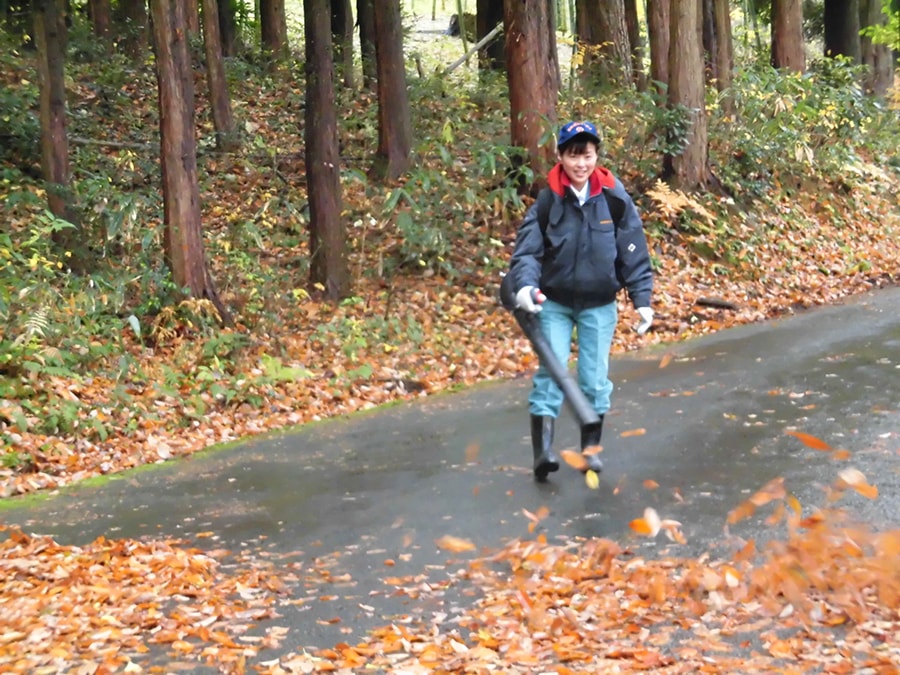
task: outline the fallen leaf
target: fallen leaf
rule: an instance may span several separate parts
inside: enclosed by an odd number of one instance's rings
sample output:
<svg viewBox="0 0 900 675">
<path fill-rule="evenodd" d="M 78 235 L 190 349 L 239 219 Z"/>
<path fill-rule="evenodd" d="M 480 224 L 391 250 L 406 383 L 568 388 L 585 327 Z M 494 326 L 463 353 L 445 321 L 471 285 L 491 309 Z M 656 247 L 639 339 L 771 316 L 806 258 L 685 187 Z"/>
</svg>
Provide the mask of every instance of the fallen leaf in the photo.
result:
<svg viewBox="0 0 900 675">
<path fill-rule="evenodd" d="M 832 449 L 830 445 L 818 438 L 809 434 L 803 432 L 788 430 L 785 433 L 797 438 L 806 446 L 819 451 L 831 451 Z"/>
<path fill-rule="evenodd" d="M 635 429 L 623 431 L 620 435 L 622 438 L 637 436 L 641 436 L 646 434 L 646 429 L 642 428 Z"/>
<path fill-rule="evenodd" d="M 436 545 L 441 549 L 450 551 L 456 553 L 475 550 L 475 545 L 469 540 L 449 535 L 445 535 L 435 541 Z"/>
<path fill-rule="evenodd" d="M 574 469 L 581 471 L 587 469 L 588 465 L 586 458 L 579 452 L 569 449 L 560 451 L 560 455 L 565 462 Z"/>
</svg>

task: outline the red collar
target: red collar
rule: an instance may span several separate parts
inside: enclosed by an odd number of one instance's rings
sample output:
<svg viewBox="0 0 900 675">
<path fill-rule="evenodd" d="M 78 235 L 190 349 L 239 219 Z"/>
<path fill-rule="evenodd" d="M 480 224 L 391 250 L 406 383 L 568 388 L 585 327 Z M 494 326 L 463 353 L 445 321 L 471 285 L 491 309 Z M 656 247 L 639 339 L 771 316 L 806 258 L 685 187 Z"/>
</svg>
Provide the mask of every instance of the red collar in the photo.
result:
<svg viewBox="0 0 900 675">
<path fill-rule="evenodd" d="M 615 185 L 615 179 L 612 173 L 608 169 L 601 167 L 596 167 L 594 171 L 589 178 L 590 189 L 589 190 L 589 197 L 595 196 L 601 192 L 603 188 L 613 188 Z M 548 185 L 554 192 L 560 195 L 564 195 L 567 187 L 571 185 L 571 181 L 563 169 L 561 163 L 557 163 L 550 171 L 548 175 Z"/>
</svg>

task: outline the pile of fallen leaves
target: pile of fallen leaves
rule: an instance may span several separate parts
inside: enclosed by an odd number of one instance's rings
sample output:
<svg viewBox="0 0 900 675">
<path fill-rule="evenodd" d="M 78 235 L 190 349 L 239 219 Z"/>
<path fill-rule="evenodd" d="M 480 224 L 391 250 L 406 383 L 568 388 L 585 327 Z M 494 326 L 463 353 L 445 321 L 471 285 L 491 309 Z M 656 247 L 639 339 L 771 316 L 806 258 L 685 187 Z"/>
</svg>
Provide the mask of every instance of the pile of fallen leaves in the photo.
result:
<svg viewBox="0 0 900 675">
<path fill-rule="evenodd" d="M 857 470 L 844 469 L 832 487 L 826 507 L 804 516 L 779 477 L 769 482 L 728 515 L 729 528 L 768 506 L 767 525 L 785 524 L 785 535 L 762 544 L 730 534 L 732 555 L 726 559 L 639 556 L 625 545 L 606 539 L 581 539 L 553 546 L 539 529 L 548 509 L 524 513 L 534 537 L 514 541 L 497 552 L 463 561 L 476 548 L 470 541 L 446 535 L 434 541 L 462 566 L 447 582 L 465 590 L 472 603 L 459 614 L 394 618 L 356 644 L 342 643 L 310 653 L 285 650 L 305 638 L 272 623 L 279 604 L 303 601 L 304 581 L 288 569 L 249 559 L 234 560 L 224 551 L 202 552 L 176 540 L 98 540 L 86 546 L 63 546 L 48 538 L 10 530 L 0 548 L 0 668 L 7 672 L 137 672 L 191 668 L 201 663 L 227 673 L 385 672 L 408 675 L 429 673 L 758 672 L 895 673 L 900 649 L 900 530 L 878 532 L 851 521 L 836 503 L 850 489 L 873 499 L 876 491 Z M 648 510 L 630 525 L 638 535 L 683 541 L 679 524 Z M 407 595 L 413 601 L 448 588 L 385 577 L 394 594 Z"/>
<path fill-rule="evenodd" d="M 762 546 L 735 538 L 736 552 L 730 560 L 639 557 L 610 539 L 589 539 L 566 546 L 550 545 L 542 534 L 531 541 L 515 541 L 494 555 L 471 562 L 461 577 L 479 589 L 476 605 L 457 618 L 425 624 L 396 622 L 375 631 L 360 645 L 341 644 L 313 653 L 293 653 L 264 664 L 267 673 L 356 672 L 371 670 L 409 675 L 431 673 L 566 673 L 650 671 L 668 673 L 719 672 L 758 672 L 895 673 L 900 653 L 900 529 L 879 533 L 849 522 L 842 511 L 829 507 L 802 518 L 778 478 L 758 491 L 728 517 L 731 524 L 772 501 L 780 506 L 767 518 L 771 525 L 784 518 L 788 535 Z M 635 531 L 651 537 L 664 530 L 673 540 L 679 540 L 678 522 L 663 520 L 651 510 L 631 525 Z M 867 482 L 843 474 L 833 487 L 832 503 L 848 488 L 871 496 Z M 461 553 L 475 549 L 468 541 L 445 536 L 436 543 L 448 550 Z M 536 524 L 541 514 L 526 514 Z"/>
<path fill-rule="evenodd" d="M 85 546 L 64 546 L 45 536 L 33 536 L 3 527 L 7 536 L 0 546 L 0 669 L 4 672 L 35 673 L 74 672 L 142 672 L 137 662 L 157 657 L 165 662 L 181 659 L 197 659 L 216 664 L 226 670 L 241 670 L 244 662 L 264 648 L 276 646 L 282 634 L 277 629 L 251 639 L 244 635 L 252 624 L 272 616 L 277 595 L 283 591 L 283 582 L 262 563 L 245 561 L 238 565 L 223 566 L 224 551 L 202 552 L 176 540 L 108 540 L 102 537 Z"/>
</svg>

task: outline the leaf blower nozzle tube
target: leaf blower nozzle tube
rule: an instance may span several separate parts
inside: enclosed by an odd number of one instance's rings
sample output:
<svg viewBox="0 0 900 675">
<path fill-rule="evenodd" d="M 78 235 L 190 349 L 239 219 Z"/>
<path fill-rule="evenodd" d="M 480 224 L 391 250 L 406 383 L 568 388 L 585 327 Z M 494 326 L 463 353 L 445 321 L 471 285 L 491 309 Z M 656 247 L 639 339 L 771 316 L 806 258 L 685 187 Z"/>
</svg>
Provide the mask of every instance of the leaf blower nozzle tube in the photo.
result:
<svg viewBox="0 0 900 675">
<path fill-rule="evenodd" d="M 603 424 L 599 417 L 566 368 L 555 356 L 541 328 L 538 316 L 515 307 L 515 292 L 511 275 L 507 274 L 503 279 L 500 288 L 500 299 L 503 306 L 512 313 L 537 354 L 541 363 L 564 394 L 565 400 L 583 430 L 588 431 Z"/>
</svg>

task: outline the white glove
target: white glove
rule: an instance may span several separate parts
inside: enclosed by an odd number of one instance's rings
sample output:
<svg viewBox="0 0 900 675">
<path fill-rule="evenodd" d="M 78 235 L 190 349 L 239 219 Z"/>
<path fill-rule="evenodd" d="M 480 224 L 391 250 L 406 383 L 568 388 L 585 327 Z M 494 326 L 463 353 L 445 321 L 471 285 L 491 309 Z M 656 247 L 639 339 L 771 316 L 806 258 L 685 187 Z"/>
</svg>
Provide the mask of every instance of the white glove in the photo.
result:
<svg viewBox="0 0 900 675">
<path fill-rule="evenodd" d="M 541 311 L 540 303 L 543 303 L 546 298 L 540 290 L 530 286 L 525 286 L 516 293 L 515 300 L 515 306 L 528 312 L 535 314 Z"/>
<path fill-rule="evenodd" d="M 636 327 L 636 331 L 639 335 L 643 335 L 648 331 L 652 324 L 654 316 L 653 310 L 649 307 L 638 307 L 637 311 L 640 317 L 640 321 Z"/>
</svg>

